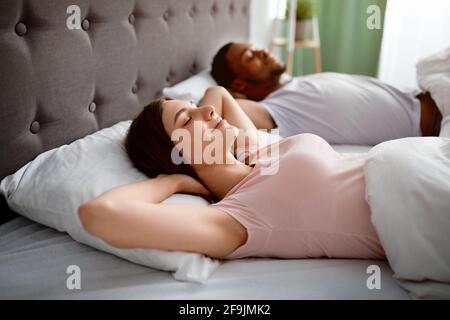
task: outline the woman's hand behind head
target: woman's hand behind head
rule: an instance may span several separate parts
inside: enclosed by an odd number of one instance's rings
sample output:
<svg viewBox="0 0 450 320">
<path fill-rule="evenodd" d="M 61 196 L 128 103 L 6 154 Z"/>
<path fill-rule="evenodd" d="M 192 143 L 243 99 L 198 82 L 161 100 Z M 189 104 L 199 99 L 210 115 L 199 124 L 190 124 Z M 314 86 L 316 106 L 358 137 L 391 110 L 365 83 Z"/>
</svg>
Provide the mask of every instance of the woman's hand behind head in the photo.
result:
<svg viewBox="0 0 450 320">
<path fill-rule="evenodd" d="M 206 198 L 210 198 L 212 196 L 208 189 L 205 188 L 204 185 L 195 179 L 187 175 L 183 174 L 175 174 L 169 175 L 161 174 L 156 178 L 166 178 L 170 177 L 174 182 L 177 186 L 177 192 L 181 193 L 185 193 L 198 195 L 202 196 Z"/>
</svg>

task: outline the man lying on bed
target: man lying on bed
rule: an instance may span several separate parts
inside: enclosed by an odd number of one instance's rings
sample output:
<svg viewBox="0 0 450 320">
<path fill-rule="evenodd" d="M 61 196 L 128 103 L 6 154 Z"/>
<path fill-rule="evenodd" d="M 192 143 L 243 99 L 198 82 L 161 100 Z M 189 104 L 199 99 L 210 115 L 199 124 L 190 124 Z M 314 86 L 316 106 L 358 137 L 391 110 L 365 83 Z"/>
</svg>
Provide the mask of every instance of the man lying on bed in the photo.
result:
<svg viewBox="0 0 450 320">
<path fill-rule="evenodd" d="M 429 93 L 421 93 L 417 90 L 400 90 L 372 77 L 334 73 L 322 73 L 292 78 L 284 81 L 283 76 L 286 68 L 265 50 L 255 50 L 251 45 L 242 43 L 228 43 L 220 49 L 214 58 L 211 73 L 219 85 L 226 87 L 238 98 L 238 102 L 258 129 L 269 129 L 278 128 L 281 136 L 285 137 L 307 132 L 321 136 L 328 142 L 333 144 L 354 144 L 375 145 L 383 141 L 412 136 L 434 136 L 439 134 L 442 116 L 433 99 Z"/>
</svg>

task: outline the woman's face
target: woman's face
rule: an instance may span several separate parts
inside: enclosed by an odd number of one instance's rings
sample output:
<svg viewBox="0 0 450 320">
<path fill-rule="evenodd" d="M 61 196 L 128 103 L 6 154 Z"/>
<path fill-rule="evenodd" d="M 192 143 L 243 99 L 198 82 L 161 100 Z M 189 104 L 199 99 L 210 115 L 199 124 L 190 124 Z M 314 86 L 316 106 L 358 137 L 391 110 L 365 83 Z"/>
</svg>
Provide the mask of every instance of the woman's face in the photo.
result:
<svg viewBox="0 0 450 320">
<path fill-rule="evenodd" d="M 215 108 L 211 105 L 198 106 L 187 101 L 177 100 L 168 100 L 163 102 L 162 109 L 162 122 L 167 133 L 177 148 L 182 151 L 184 160 L 191 164 L 200 164 L 225 163 L 227 156 L 239 132 L 237 128 L 231 125 L 223 119 L 215 112 Z"/>
</svg>

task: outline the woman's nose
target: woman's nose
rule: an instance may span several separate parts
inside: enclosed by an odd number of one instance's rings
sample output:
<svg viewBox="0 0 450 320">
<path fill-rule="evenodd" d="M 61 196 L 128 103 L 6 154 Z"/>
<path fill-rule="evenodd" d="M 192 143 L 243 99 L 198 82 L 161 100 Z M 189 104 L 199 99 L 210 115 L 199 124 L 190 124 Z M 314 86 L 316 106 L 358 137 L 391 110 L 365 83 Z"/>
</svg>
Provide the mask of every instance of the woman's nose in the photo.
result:
<svg viewBox="0 0 450 320">
<path fill-rule="evenodd" d="M 206 106 L 202 106 L 199 108 L 201 112 L 202 116 L 204 119 L 205 120 L 210 120 L 212 119 L 215 112 L 215 110 L 214 106 L 210 105 L 204 105 Z"/>
</svg>

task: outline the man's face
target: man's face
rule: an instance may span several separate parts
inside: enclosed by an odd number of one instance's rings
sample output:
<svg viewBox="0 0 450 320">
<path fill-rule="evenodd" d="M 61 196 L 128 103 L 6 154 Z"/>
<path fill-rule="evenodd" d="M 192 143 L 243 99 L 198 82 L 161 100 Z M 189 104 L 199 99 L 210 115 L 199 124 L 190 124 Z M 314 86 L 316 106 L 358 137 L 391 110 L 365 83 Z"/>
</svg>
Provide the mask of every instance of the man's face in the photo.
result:
<svg viewBox="0 0 450 320">
<path fill-rule="evenodd" d="M 258 50 L 254 48 L 249 44 L 243 43 L 233 43 L 227 51 L 226 58 L 230 66 L 237 78 L 253 84 L 278 81 L 281 74 L 285 71 L 285 67 L 264 49 L 265 50 Z"/>
</svg>

